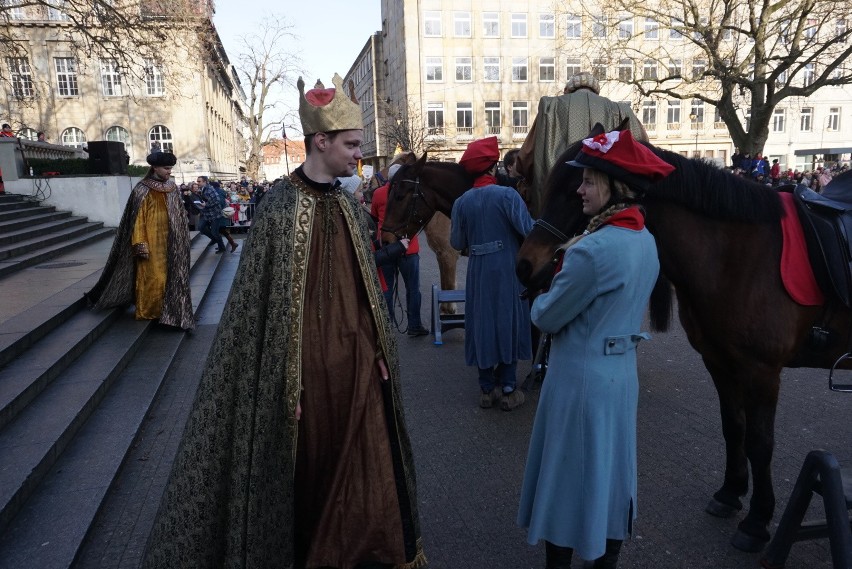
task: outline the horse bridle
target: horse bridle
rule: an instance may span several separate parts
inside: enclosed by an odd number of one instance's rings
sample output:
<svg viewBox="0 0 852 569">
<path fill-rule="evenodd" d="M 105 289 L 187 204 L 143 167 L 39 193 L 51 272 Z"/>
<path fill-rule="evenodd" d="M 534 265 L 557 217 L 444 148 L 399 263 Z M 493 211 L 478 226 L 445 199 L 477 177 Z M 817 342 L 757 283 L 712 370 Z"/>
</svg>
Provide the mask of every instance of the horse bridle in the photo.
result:
<svg viewBox="0 0 852 569">
<path fill-rule="evenodd" d="M 548 222 L 543 219 L 539 219 L 534 222 L 533 227 L 538 226 L 547 231 L 557 238 L 562 244 L 572 239 L 566 235 L 557 228 Z"/>
<path fill-rule="evenodd" d="M 403 224 L 401 226 L 391 229 L 383 227 L 381 231 L 390 233 L 397 237 L 397 239 L 401 239 L 405 237 L 397 232 L 400 231 L 411 224 L 412 222 L 417 224 L 422 229 L 428 221 L 438 210 L 428 203 L 420 186 L 420 181 L 419 176 L 415 180 L 409 179 L 402 179 L 399 183 L 407 182 L 414 184 L 414 197 L 410 204 L 408 213 Z M 419 199 L 432 211 L 427 216 L 418 215 L 417 206 Z"/>
</svg>

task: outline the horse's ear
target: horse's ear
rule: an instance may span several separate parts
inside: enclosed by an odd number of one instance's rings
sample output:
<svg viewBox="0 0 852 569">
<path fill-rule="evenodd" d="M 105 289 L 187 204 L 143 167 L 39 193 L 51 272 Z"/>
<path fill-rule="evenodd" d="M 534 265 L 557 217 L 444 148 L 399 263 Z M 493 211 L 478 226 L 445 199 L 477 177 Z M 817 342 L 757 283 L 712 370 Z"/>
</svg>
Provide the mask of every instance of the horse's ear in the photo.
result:
<svg viewBox="0 0 852 569">
<path fill-rule="evenodd" d="M 604 127 L 601 123 L 597 122 L 593 127 L 587 138 L 591 138 L 598 135 L 602 134 L 606 132 Z"/>
<path fill-rule="evenodd" d="M 616 130 L 621 131 L 628 130 L 630 121 L 629 117 L 625 117 L 618 126 Z"/>
<path fill-rule="evenodd" d="M 414 165 L 417 161 L 416 155 L 413 151 L 408 151 L 405 155 L 401 162 L 402 165 Z"/>
<path fill-rule="evenodd" d="M 427 152 L 423 152 L 425 153 L 416 161 L 416 168 L 418 171 L 422 169 L 425 165 L 427 160 Z"/>
</svg>

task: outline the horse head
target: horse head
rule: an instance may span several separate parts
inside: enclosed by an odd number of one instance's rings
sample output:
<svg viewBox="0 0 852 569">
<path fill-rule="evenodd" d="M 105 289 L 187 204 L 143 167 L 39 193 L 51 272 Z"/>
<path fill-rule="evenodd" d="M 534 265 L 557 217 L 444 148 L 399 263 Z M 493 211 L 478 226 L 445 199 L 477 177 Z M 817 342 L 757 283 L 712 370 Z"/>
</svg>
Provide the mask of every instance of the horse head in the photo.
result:
<svg viewBox="0 0 852 569">
<path fill-rule="evenodd" d="M 472 186 L 473 180 L 458 163 L 428 162 L 426 152 L 418 159 L 412 154 L 401 163 L 401 167 L 391 179 L 382 231 L 387 242 L 392 242 L 404 237 L 411 237 L 417 234 L 432 218 L 436 212 L 441 212 L 449 217 L 454 200 Z"/>
<path fill-rule="evenodd" d="M 583 170 L 569 165 L 565 162 L 574 159 L 580 150 L 582 141 L 577 141 L 569 146 L 567 150 L 558 158 L 545 181 L 540 219 L 536 220 L 532 230 L 526 237 L 517 255 L 516 273 L 520 281 L 530 290 L 541 290 L 548 286 L 553 277 L 555 268 L 561 257 L 560 246 L 584 229 L 588 222 L 588 217 L 582 213 L 582 201 L 576 191 L 582 182 Z M 603 126 L 597 123 L 588 136 L 591 137 L 604 132 Z"/>
</svg>

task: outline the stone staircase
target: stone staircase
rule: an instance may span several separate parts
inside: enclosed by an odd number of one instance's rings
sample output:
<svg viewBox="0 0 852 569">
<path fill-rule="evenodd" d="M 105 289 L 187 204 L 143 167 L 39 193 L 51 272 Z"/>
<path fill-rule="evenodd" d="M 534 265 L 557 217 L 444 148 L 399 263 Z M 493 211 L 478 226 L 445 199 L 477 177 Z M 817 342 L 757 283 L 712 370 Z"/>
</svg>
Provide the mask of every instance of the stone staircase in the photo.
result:
<svg viewBox="0 0 852 569">
<path fill-rule="evenodd" d="M 134 320 L 131 309 L 118 309 L 96 312 L 88 310 L 81 295 L 95 283 L 100 273 L 99 268 L 0 323 L 0 346 L 0 568 L 34 568 L 43 569 L 95 566 L 78 561 L 99 515 L 109 514 L 106 504 L 124 466 L 140 442 L 140 432 L 163 386 L 181 365 L 181 355 L 195 334 Z M 87 241 L 111 234 L 113 230 L 15 199 L 0 201 L 0 216 L 11 210 L 32 222 L 20 225 L 17 214 L 0 220 L 0 258 L 9 263 L 0 274 L 0 296 L 6 287 L 22 288 L 13 281 L 25 267 L 53 258 Z M 192 240 L 190 286 L 196 317 L 204 321 L 205 335 L 212 335 L 238 261 L 238 255 L 215 255 L 207 237 L 195 233 Z M 190 349 L 195 370 L 181 370 L 181 376 L 200 375 L 200 362 L 207 356 L 203 346 Z M 13 257 L 12 249 L 28 242 L 31 248 Z M 51 241 L 40 248 L 33 243 Z"/>
<path fill-rule="evenodd" d="M 57 211 L 53 206 L 44 206 L 21 195 L 7 194 L 0 194 L 0 278 L 27 267 L 33 266 L 73 250 L 85 244 L 112 236 L 115 230 L 111 228 L 105 228 L 102 222 L 89 222 L 87 218 L 75 215 L 66 211 Z"/>
</svg>

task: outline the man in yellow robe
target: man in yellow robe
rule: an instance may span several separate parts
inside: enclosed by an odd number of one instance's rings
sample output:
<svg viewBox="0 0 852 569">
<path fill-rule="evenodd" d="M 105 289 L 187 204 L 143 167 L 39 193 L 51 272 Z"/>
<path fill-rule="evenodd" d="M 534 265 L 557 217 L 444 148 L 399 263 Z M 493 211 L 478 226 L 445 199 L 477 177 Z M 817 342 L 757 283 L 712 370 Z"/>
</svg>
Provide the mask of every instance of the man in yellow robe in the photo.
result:
<svg viewBox="0 0 852 569">
<path fill-rule="evenodd" d="M 135 304 L 135 318 L 142 320 L 156 320 L 163 324 L 188 330 L 195 327 L 189 285 L 189 253 L 190 245 L 187 214 L 178 188 L 170 178 L 172 168 L 177 160 L 172 153 L 154 152 L 147 157 L 150 168 L 147 174 L 133 189 L 127 203 L 108 259 L 99 281 L 86 295 L 94 309 L 100 309 Z"/>
</svg>

